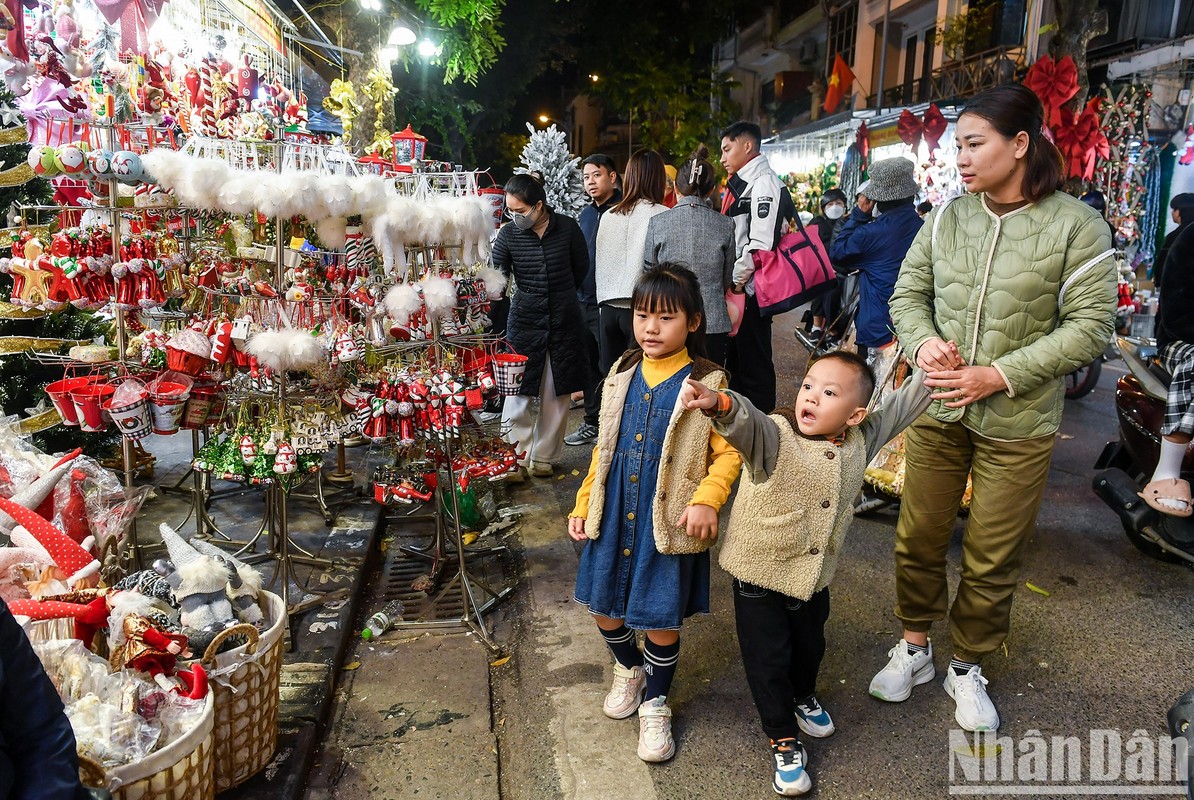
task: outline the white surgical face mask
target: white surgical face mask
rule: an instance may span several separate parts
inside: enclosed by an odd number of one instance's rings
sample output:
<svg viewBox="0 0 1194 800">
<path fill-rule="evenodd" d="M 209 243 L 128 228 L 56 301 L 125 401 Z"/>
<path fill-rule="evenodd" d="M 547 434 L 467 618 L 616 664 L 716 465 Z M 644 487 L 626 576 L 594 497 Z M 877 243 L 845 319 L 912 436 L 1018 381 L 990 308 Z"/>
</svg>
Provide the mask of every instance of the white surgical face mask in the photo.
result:
<svg viewBox="0 0 1194 800">
<path fill-rule="evenodd" d="M 835 203 L 827 206 L 824 213 L 827 218 L 831 220 L 839 220 L 845 213 L 845 209 L 843 205 Z"/>
</svg>

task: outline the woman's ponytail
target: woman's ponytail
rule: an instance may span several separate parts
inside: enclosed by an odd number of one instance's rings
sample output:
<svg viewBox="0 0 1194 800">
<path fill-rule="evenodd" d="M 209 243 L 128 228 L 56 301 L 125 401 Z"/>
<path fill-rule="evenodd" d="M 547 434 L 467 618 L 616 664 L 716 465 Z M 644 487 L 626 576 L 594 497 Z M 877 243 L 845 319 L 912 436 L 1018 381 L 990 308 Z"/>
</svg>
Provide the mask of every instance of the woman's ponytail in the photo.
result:
<svg viewBox="0 0 1194 800">
<path fill-rule="evenodd" d="M 1027 200 L 1034 203 L 1063 187 L 1064 159 L 1057 146 L 1040 132 L 1035 135 L 1031 135 L 1027 157 L 1028 161 L 1022 184 L 1022 193 Z"/>
<path fill-rule="evenodd" d="M 678 168 L 675 182 L 677 191 L 684 196 L 696 196 L 704 198 L 711 192 L 715 184 L 715 172 L 712 164 L 708 161 L 709 151 L 707 145 L 701 144 L 685 162 Z"/>
</svg>

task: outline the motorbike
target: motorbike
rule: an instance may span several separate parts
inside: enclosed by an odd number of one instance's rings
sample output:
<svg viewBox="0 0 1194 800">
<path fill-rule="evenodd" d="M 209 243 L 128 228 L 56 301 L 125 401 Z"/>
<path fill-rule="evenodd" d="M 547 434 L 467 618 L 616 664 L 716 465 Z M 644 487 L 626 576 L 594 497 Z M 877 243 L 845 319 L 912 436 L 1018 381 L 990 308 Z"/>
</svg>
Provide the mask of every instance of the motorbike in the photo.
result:
<svg viewBox="0 0 1194 800">
<path fill-rule="evenodd" d="M 1115 345 L 1130 371 L 1117 381 L 1115 402 L 1120 438 L 1107 444 L 1095 464 L 1097 471 L 1092 486 L 1095 493 L 1120 517 L 1127 537 L 1135 547 L 1148 556 L 1168 562 L 1194 564 L 1194 517 L 1183 518 L 1160 513 L 1148 506 L 1138 494 L 1153 473 L 1160 451 L 1160 428 L 1165 416 L 1166 396 L 1171 377 L 1156 360 L 1157 350 L 1154 340 L 1118 336 Z M 1194 445 L 1185 454 L 1182 470 L 1183 476 L 1194 479 Z"/>
</svg>

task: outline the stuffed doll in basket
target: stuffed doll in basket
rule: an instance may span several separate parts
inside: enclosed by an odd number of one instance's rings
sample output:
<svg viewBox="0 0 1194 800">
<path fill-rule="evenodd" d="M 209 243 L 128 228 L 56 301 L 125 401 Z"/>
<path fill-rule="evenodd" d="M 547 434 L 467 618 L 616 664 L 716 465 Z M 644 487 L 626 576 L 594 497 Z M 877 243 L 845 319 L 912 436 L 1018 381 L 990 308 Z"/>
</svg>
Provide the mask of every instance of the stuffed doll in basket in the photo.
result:
<svg viewBox="0 0 1194 800">
<path fill-rule="evenodd" d="M 113 669 L 129 669 L 145 672 L 166 691 L 176 691 L 192 699 L 200 699 L 206 696 L 207 688 L 206 672 L 197 663 L 189 670 L 177 671 L 177 658 L 192 658 L 187 637 L 179 632 L 173 622 L 152 599 L 134 592 L 112 592 L 106 598 L 111 611 L 108 619 L 110 652 L 109 661 Z"/>
<path fill-rule="evenodd" d="M 227 595 L 228 571 L 222 561 L 201 553 L 167 525 L 161 524 L 160 531 L 174 567 L 165 577 L 172 587 L 180 608 L 180 619 L 183 631 L 197 651 L 203 651 L 221 631 L 238 623 Z"/>
<path fill-rule="evenodd" d="M 195 539 L 190 544 L 202 554 L 215 558 L 223 563 L 227 572 L 227 595 L 235 613 L 240 622 L 254 625 L 259 629 L 265 629 L 265 618 L 260 603 L 260 596 L 262 577 L 259 571 L 206 541 Z"/>
</svg>

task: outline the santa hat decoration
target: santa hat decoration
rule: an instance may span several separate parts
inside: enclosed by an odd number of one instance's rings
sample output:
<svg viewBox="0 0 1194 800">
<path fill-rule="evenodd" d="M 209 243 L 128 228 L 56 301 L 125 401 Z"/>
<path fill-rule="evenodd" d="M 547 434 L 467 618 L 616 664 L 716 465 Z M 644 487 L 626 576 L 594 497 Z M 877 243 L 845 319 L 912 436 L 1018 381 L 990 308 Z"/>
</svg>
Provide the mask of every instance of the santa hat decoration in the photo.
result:
<svg viewBox="0 0 1194 800">
<path fill-rule="evenodd" d="M 71 468 L 71 463 L 83 451 L 79 448 L 64 456 L 48 471 L 28 486 L 13 495 L 9 501 L 28 510 L 37 509 L 54 490 L 60 480 Z M 0 512 L 0 533 L 9 534 L 20 522 L 7 513 Z"/>
<path fill-rule="evenodd" d="M 174 591 L 175 597 L 179 600 L 195 594 L 205 594 L 225 591 L 228 579 L 227 573 L 223 565 L 214 558 L 202 554 L 166 524 L 161 524 L 159 529 L 181 583 Z"/>
<path fill-rule="evenodd" d="M 72 584 L 98 574 L 101 565 L 85 548 L 36 513 L 6 498 L 0 498 L 0 509 L 14 518 L 47 551 L 54 562 L 67 576 L 67 583 Z"/>
<path fill-rule="evenodd" d="M 8 604 L 10 611 L 15 615 L 27 617 L 34 620 L 45 620 L 74 618 L 75 636 L 90 649 L 96 633 L 107 624 L 108 610 L 106 597 L 101 594 L 85 604 L 53 600 L 17 600 Z"/>
</svg>

